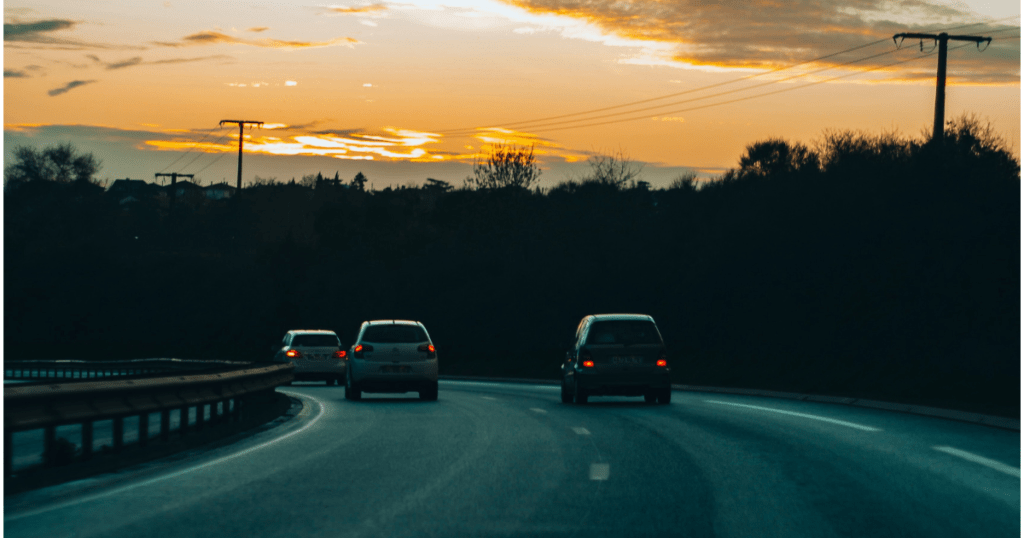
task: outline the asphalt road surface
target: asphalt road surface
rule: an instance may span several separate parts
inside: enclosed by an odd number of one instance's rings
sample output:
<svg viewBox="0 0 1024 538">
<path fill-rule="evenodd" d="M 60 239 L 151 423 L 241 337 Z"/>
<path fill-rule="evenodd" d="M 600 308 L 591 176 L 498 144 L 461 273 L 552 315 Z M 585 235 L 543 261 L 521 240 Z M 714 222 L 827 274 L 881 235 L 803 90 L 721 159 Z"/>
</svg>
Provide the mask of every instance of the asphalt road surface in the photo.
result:
<svg viewBox="0 0 1024 538">
<path fill-rule="evenodd" d="M 280 389 L 303 403 L 294 419 L 223 448 L 196 452 L 106 476 L 5 498 L 4 531 L 8 537 L 119 536 L 143 537 L 472 536 L 721 536 L 726 537 L 1021 536 L 1020 433 L 977 425 L 855 407 L 742 396 L 675 392 L 671 406 L 647 405 L 639 398 L 594 398 L 588 406 L 560 404 L 557 386 L 546 386 L 442 381 L 439 402 L 419 402 L 413 393 L 404 396 L 368 395 L 361 403 L 343 400 L 344 388 L 301 384 Z"/>
</svg>

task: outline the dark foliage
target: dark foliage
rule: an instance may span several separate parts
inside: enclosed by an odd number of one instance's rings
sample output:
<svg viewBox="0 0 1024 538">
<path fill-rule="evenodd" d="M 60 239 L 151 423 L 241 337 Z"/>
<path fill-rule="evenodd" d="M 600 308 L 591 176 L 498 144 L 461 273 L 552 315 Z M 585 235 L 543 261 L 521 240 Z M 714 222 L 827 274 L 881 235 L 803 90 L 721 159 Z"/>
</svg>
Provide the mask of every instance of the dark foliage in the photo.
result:
<svg viewBox="0 0 1024 538">
<path fill-rule="evenodd" d="M 524 189 L 454 189 L 446 182 L 429 179 L 423 187 L 365 192 L 354 179 L 352 188 L 317 189 L 273 182 L 247 189 L 242 197 L 183 208 L 172 215 L 158 203 L 121 206 L 99 193 L 82 193 L 57 182 L 32 182 L 5 194 L 5 356 L 71 358 L 165 356 L 264 359 L 286 329 L 333 328 L 348 345 L 362 320 L 379 318 L 422 319 L 439 347 L 443 373 L 553 377 L 578 320 L 588 313 L 641 312 L 655 316 L 667 342 L 677 382 L 873 397 L 1010 414 L 1019 413 L 1020 345 L 1020 168 L 1003 143 L 975 120 L 952 121 L 942 147 L 892 134 L 827 133 L 814 149 L 776 139 L 750 145 L 736 170 L 702 187 L 688 176 L 659 191 L 637 182 L 571 180 L 545 193 Z"/>
</svg>

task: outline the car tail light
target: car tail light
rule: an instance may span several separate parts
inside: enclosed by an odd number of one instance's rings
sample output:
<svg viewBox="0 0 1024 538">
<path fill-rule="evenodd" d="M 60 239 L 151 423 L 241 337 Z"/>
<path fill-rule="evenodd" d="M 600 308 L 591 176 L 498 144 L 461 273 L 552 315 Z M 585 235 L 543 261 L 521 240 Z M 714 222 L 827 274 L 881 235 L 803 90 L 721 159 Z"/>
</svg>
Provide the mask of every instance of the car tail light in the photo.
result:
<svg viewBox="0 0 1024 538">
<path fill-rule="evenodd" d="M 658 359 L 656 363 L 658 367 L 663 367 L 667 366 L 667 360 L 662 359 Z"/>
<path fill-rule="evenodd" d="M 302 353 L 297 350 L 293 349 L 286 352 L 286 356 L 290 358 L 300 358 L 302 357 Z"/>
<path fill-rule="evenodd" d="M 353 350 L 353 356 L 356 358 L 363 358 L 365 352 L 373 352 L 373 345 L 366 345 L 358 344 Z"/>
<path fill-rule="evenodd" d="M 665 351 L 663 351 L 665 350 L 661 351 L 658 358 L 655 364 L 659 367 L 667 367 L 667 355 Z"/>
<path fill-rule="evenodd" d="M 429 358 L 435 358 L 436 348 L 431 344 L 423 344 L 417 347 L 418 351 L 428 353 Z"/>
<path fill-rule="evenodd" d="M 583 366 L 587 368 L 591 368 L 594 367 L 594 362 L 591 360 L 584 360 L 583 362 Z"/>
<path fill-rule="evenodd" d="M 348 353 L 344 350 L 339 350 L 334 352 L 333 357 L 337 359 L 345 359 Z"/>
</svg>

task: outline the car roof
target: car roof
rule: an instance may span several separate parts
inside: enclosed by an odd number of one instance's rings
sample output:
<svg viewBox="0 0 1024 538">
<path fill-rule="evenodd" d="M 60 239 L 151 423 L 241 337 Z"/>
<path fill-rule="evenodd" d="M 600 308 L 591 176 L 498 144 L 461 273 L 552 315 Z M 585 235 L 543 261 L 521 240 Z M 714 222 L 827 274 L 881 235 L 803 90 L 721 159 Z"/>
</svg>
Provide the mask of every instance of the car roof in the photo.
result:
<svg viewBox="0 0 1024 538">
<path fill-rule="evenodd" d="M 407 320 L 371 320 L 371 321 L 364 322 L 369 325 L 421 325 L 421 323 L 417 321 Z"/>
<path fill-rule="evenodd" d="M 335 332 L 330 330 L 290 330 L 287 334 L 329 334 L 337 336 Z"/>
<path fill-rule="evenodd" d="M 645 320 L 654 321 L 650 315 L 640 314 L 630 314 L 621 313 L 617 314 L 598 314 L 589 316 L 596 321 L 615 320 Z"/>
</svg>

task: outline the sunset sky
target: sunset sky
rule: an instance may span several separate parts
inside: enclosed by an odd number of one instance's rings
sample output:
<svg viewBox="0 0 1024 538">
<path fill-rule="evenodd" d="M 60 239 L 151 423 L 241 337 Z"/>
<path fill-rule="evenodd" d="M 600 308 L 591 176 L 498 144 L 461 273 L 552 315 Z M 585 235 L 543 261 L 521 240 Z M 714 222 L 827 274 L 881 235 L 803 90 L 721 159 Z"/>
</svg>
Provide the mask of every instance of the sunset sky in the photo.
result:
<svg viewBox="0 0 1024 538">
<path fill-rule="evenodd" d="M 917 136 L 932 125 L 936 59 L 932 42 L 906 41 L 898 49 L 891 37 L 899 32 L 940 32 L 993 37 L 990 47 L 950 41 L 946 118 L 970 113 L 989 123 L 1020 154 L 1020 3 L 1015 0 L 825 0 L 793 2 L 773 0 L 671 0 L 643 2 L 588 0 L 298 2 L 95 0 L 85 2 L 13 0 L 4 3 L 4 160 L 17 145 L 45 146 L 68 140 L 104 161 L 99 177 L 154 180 L 155 172 L 194 173 L 204 184 L 236 180 L 238 128 L 218 125 L 224 119 L 263 121 L 263 129 L 246 129 L 243 181 L 272 177 L 282 180 L 318 172 L 348 180 L 361 170 L 375 187 L 422 183 L 427 176 L 460 185 L 489 144 L 501 142 L 535 146 L 546 187 L 584 173 L 587 156 L 619 152 L 644 166 L 644 178 L 660 187 L 689 169 L 709 178 L 735 166 L 746 145 L 772 136 L 812 144 L 827 130 L 894 131 Z"/>
</svg>

